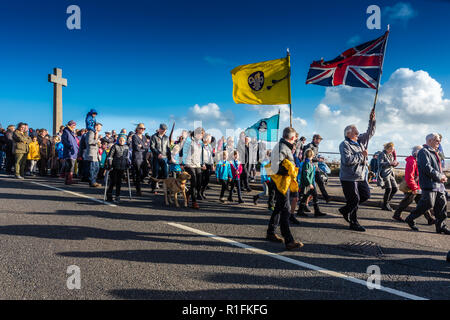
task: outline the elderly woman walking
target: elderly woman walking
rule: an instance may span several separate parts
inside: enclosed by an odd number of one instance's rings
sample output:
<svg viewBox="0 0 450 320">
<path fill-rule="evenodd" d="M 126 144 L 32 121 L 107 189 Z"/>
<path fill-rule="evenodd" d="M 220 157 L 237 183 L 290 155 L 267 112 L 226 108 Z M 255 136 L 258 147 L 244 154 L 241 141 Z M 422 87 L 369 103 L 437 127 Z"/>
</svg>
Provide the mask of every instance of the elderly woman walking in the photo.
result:
<svg viewBox="0 0 450 320">
<path fill-rule="evenodd" d="M 347 126 L 344 131 L 345 139 L 339 146 L 341 156 L 340 179 L 346 201 L 346 205 L 339 209 L 345 220 L 350 223 L 350 229 L 356 231 L 364 232 L 366 230 L 358 223 L 357 216 L 358 205 L 364 202 L 370 198 L 370 189 L 366 177 L 368 151 L 367 146 L 370 138 L 374 135 L 376 122 L 375 117 L 375 111 L 373 108 L 370 115 L 369 125 L 367 131 L 361 135 L 355 126 L 351 125 Z"/>
<path fill-rule="evenodd" d="M 390 142 L 384 145 L 384 150 L 380 154 L 378 158 L 378 174 L 381 179 L 376 179 L 385 191 L 383 200 L 383 204 L 381 209 L 387 211 L 394 211 L 390 206 L 390 202 L 398 190 L 398 186 L 396 182 L 395 177 L 394 168 L 398 166 L 398 161 L 394 157 L 394 143 Z"/>
</svg>

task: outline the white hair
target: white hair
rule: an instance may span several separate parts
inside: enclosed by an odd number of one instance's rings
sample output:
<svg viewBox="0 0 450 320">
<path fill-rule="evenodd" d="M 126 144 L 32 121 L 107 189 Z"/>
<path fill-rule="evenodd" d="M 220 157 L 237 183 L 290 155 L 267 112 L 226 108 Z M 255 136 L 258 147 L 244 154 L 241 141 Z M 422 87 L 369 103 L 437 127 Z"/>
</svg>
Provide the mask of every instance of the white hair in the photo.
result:
<svg viewBox="0 0 450 320">
<path fill-rule="evenodd" d="M 431 133 L 426 136 L 426 141 L 427 143 L 436 139 L 437 138 L 439 138 L 439 134 L 435 133 Z"/>
<path fill-rule="evenodd" d="M 416 145 L 418 146 L 414 146 L 412 149 L 411 153 L 414 157 L 418 152 L 418 151 L 422 149 L 423 147 L 420 145 Z"/>
<path fill-rule="evenodd" d="M 356 129 L 356 126 L 352 124 L 353 125 L 347 125 L 349 126 L 345 127 L 344 132 L 344 137 L 347 137 L 348 133 L 350 133 L 355 127 Z"/>
</svg>

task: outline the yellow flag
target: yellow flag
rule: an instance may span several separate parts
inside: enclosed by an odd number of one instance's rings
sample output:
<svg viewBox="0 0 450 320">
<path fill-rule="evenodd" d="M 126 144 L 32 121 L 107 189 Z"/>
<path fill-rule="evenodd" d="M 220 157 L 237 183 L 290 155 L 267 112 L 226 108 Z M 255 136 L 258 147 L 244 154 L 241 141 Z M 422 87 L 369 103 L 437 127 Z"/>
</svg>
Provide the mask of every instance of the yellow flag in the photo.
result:
<svg viewBox="0 0 450 320">
<path fill-rule="evenodd" d="M 239 66 L 231 71 L 233 82 L 233 98 L 236 103 L 259 105 L 263 104 L 267 105 L 290 104 L 290 56 L 284 58 Z"/>
</svg>

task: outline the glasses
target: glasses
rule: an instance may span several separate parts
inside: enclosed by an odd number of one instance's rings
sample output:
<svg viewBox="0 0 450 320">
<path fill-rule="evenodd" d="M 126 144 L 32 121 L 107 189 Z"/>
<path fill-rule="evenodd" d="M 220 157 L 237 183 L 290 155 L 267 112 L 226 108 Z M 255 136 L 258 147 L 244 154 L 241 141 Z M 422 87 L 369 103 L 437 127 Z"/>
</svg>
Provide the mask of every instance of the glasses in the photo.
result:
<svg viewBox="0 0 450 320">
<path fill-rule="evenodd" d="M 141 127 L 137 129 L 141 130 L 145 130 L 147 128 L 145 128 L 144 128 Z"/>
</svg>

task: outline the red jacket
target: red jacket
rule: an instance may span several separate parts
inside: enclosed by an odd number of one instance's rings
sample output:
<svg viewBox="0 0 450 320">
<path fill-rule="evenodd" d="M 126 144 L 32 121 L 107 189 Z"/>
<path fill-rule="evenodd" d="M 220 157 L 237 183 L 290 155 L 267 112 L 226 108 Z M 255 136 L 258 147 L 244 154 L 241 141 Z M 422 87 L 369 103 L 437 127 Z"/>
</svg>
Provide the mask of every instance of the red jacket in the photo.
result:
<svg viewBox="0 0 450 320">
<path fill-rule="evenodd" d="M 240 177 L 242 173 L 243 169 L 242 165 L 238 160 L 237 162 L 238 164 L 236 169 L 235 164 L 235 160 L 231 160 L 233 161 L 230 161 L 232 174 L 234 180 L 240 179 Z"/>
<path fill-rule="evenodd" d="M 417 161 L 415 157 L 411 156 L 410 156 L 406 158 L 405 177 L 406 184 L 407 184 L 409 188 L 413 191 L 420 190 L 420 187 L 418 183 L 419 172 L 418 171 Z"/>
</svg>

